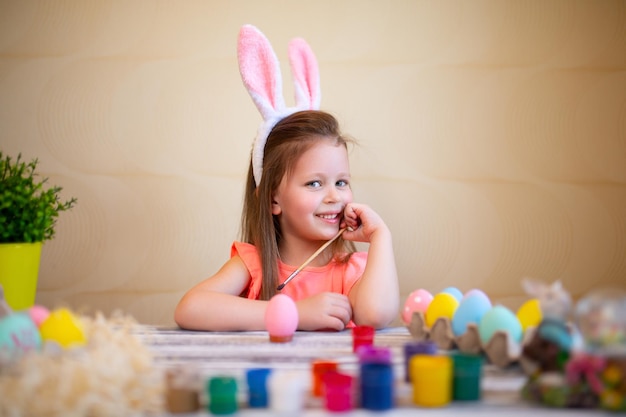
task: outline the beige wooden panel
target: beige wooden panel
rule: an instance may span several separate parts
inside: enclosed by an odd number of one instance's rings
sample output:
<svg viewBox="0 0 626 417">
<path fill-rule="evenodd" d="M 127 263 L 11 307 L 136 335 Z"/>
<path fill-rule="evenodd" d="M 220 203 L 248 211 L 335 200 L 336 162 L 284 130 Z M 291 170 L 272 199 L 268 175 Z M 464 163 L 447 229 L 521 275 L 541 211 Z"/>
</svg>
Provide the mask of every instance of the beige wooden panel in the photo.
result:
<svg viewBox="0 0 626 417">
<path fill-rule="evenodd" d="M 293 102 L 285 51 L 288 40 L 297 35 L 307 39 L 317 54 L 321 66 L 323 108 L 337 114 L 345 130 L 361 142 L 351 153 L 356 199 L 379 209 L 394 233 L 402 296 L 421 286 L 435 293 L 447 286 L 484 289 L 493 299 L 515 309 L 526 298 L 518 281 L 524 277 L 563 281 L 576 297 L 602 285 L 626 288 L 626 19 L 626 4 L 622 1 L 558 1 L 546 2 L 490 1 L 285 2 L 272 1 L 68 1 L 0 1 L 0 146 L 4 152 L 40 158 L 43 171 L 79 200 L 78 207 L 60 218 L 57 238 L 45 245 L 37 301 L 50 307 L 64 305 L 87 310 L 123 310 L 145 323 L 171 324 L 173 308 L 184 291 L 219 268 L 226 259 L 238 229 L 242 188 L 251 143 L 260 119 L 240 81 L 236 60 L 236 37 L 241 24 L 254 23 L 270 38 L 282 62 L 287 103 Z"/>
</svg>

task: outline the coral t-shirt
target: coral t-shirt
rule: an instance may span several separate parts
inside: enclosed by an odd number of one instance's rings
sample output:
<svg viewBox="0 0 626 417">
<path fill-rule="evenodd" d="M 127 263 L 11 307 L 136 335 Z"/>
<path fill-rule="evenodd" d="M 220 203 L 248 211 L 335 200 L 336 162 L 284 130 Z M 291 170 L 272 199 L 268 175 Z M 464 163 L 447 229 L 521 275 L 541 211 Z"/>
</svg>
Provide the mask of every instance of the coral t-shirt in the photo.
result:
<svg viewBox="0 0 626 417">
<path fill-rule="evenodd" d="M 349 260 L 343 264 L 333 259 L 327 265 L 319 267 L 306 267 L 283 288 L 280 292 L 289 296 L 295 301 L 297 301 L 322 292 L 333 292 L 348 295 L 353 286 L 362 275 L 364 271 L 367 259 L 367 252 L 356 252 L 351 255 Z M 243 293 L 250 299 L 259 299 L 262 280 L 262 271 L 259 253 L 254 245 L 242 242 L 234 242 L 231 248 L 231 257 L 237 255 L 242 259 L 250 274 L 251 278 L 248 288 Z M 296 268 L 285 264 L 279 261 L 279 283 L 283 283 Z"/>
</svg>

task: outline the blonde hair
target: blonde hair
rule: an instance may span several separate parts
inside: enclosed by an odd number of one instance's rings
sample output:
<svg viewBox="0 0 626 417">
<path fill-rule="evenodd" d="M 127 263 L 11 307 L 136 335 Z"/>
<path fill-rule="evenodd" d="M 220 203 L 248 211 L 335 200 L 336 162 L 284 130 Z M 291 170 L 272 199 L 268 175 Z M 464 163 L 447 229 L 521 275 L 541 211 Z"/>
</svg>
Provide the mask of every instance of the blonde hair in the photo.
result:
<svg viewBox="0 0 626 417">
<path fill-rule="evenodd" d="M 264 149 L 263 174 L 258 188 L 255 183 L 251 160 L 247 176 L 241 222 L 241 240 L 254 245 L 259 252 L 263 275 L 260 296 L 261 300 L 268 300 L 277 293 L 278 277 L 279 244 L 282 238 L 279 222 L 272 212 L 272 198 L 285 175 L 289 174 L 294 168 L 300 156 L 318 142 L 324 140 L 333 142 L 337 146 L 344 146 L 355 141 L 342 135 L 336 118 L 324 111 L 308 110 L 294 113 L 277 123 L 270 133 Z M 331 246 L 334 258 L 345 263 L 356 249 L 353 243 L 339 238 Z"/>
</svg>

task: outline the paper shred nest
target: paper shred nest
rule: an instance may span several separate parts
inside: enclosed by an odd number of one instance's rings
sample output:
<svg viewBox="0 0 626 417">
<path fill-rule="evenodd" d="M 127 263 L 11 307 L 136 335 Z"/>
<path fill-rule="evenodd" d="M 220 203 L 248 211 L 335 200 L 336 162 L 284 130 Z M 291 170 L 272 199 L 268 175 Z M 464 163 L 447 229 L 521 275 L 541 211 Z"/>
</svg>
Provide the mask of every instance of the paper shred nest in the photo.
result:
<svg viewBox="0 0 626 417">
<path fill-rule="evenodd" d="M 102 314 L 96 314 L 94 318 L 81 316 L 87 336 L 88 344 L 82 348 L 63 349 L 53 344 L 46 344 L 42 350 L 28 352 L 12 363 L 0 364 L 0 416 L 42 417 L 71 416 L 121 416 L 155 414 L 163 412 L 164 377 L 161 370 L 154 366 L 152 353 L 132 332 L 138 325 L 133 319 L 118 313 L 107 320 Z"/>
</svg>

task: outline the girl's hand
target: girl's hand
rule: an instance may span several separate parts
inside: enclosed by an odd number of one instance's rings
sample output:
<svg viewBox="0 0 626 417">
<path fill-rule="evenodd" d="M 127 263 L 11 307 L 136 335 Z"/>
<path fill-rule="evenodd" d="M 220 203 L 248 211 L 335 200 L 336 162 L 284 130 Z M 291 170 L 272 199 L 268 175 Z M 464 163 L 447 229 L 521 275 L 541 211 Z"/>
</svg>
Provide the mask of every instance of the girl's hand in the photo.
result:
<svg viewBox="0 0 626 417">
<path fill-rule="evenodd" d="M 298 330 L 303 330 L 307 331 L 327 329 L 335 330 L 339 331 L 343 330 L 352 318 L 352 309 L 348 297 L 341 294 L 329 292 L 314 295 L 296 302 L 299 317 Z"/>
<path fill-rule="evenodd" d="M 379 215 L 367 205 L 354 203 L 348 203 L 344 210 L 344 215 L 341 226 L 348 228 L 342 235 L 345 240 L 364 242 L 371 242 L 375 233 L 379 231 L 383 231 L 389 232 L 387 226 Z"/>
</svg>

